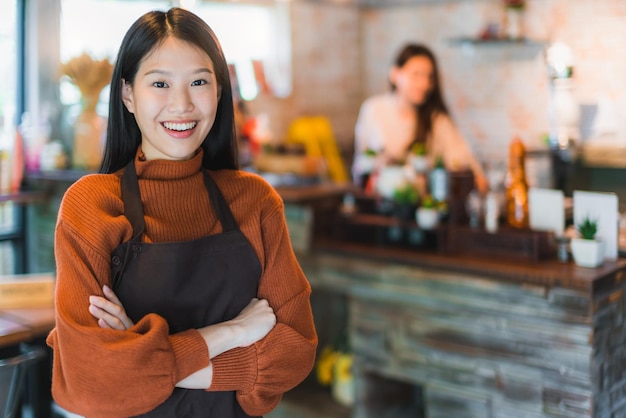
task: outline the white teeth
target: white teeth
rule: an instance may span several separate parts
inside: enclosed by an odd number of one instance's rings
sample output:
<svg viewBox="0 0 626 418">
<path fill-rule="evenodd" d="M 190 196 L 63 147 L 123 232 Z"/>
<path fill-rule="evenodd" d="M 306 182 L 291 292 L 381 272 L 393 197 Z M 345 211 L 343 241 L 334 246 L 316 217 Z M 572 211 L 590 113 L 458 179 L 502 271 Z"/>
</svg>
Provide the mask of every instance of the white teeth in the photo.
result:
<svg viewBox="0 0 626 418">
<path fill-rule="evenodd" d="M 178 123 L 164 122 L 162 125 L 168 129 L 178 131 L 183 131 L 188 130 L 194 128 L 197 124 L 196 122 L 182 123 Z"/>
</svg>

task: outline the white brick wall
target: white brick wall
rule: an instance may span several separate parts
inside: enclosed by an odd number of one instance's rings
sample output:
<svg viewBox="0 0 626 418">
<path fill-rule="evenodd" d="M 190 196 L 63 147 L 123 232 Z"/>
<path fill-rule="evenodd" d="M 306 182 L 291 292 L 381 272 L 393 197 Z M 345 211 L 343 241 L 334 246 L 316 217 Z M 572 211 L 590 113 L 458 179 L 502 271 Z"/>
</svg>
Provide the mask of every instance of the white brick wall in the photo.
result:
<svg viewBox="0 0 626 418">
<path fill-rule="evenodd" d="M 298 115 L 325 114 L 331 119 L 339 142 L 344 149 L 351 146 L 353 128 L 361 101 L 367 96 L 387 89 L 387 72 L 394 55 L 405 41 L 423 42 L 430 46 L 439 58 L 445 95 L 454 117 L 463 132 L 474 146 L 479 157 L 484 161 L 505 158 L 509 139 L 519 134 L 529 147 L 538 147 L 548 130 L 547 111 L 550 87 L 542 51 L 540 47 L 479 46 L 470 51 L 446 41 L 451 37 L 476 35 L 488 20 L 498 20 L 503 16 L 498 0 L 479 0 L 425 2 L 412 5 L 360 9 L 353 5 L 300 0 L 292 3 L 292 16 L 294 87 L 292 98 L 283 100 L 261 99 L 253 103 L 252 110 L 269 109 L 276 136 L 283 136 L 289 122 Z M 626 0 L 529 0 L 525 16 L 526 34 L 533 39 L 549 41 L 559 40 L 567 42 L 573 50 L 575 59 L 576 94 L 581 104 L 596 104 L 602 96 L 615 100 L 626 99 Z"/>
</svg>

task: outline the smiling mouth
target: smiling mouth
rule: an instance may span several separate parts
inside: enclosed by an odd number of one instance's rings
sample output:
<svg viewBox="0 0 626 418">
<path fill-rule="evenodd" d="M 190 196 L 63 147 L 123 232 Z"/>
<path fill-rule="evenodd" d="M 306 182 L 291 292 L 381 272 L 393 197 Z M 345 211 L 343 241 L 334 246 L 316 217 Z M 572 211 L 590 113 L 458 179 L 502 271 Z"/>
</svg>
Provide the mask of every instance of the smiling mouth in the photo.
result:
<svg viewBox="0 0 626 418">
<path fill-rule="evenodd" d="M 166 129 L 174 131 L 181 132 L 193 129 L 197 126 L 197 122 L 177 123 L 167 122 L 163 122 L 162 124 Z"/>
</svg>

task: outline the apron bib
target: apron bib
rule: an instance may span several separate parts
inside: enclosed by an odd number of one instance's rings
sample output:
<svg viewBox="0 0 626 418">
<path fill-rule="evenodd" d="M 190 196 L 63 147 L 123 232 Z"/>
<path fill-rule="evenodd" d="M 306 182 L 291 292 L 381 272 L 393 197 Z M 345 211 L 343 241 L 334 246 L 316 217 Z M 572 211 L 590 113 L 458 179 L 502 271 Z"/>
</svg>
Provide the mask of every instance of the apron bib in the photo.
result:
<svg viewBox="0 0 626 418">
<path fill-rule="evenodd" d="M 233 319 L 257 294 L 261 265 L 251 245 L 239 228 L 228 205 L 215 182 L 204 169 L 203 173 L 206 189 L 223 229 L 222 233 L 182 242 L 148 243 L 142 242 L 145 224 L 134 160 L 125 169 L 121 182 L 125 214 L 133 228 L 133 239 L 122 244 L 113 251 L 111 261 L 113 290 L 122 302 L 128 316 L 136 323 L 146 314 L 155 313 L 166 319 L 171 335 L 191 328 L 199 328 Z M 236 401 L 235 391 L 215 392 L 175 388 L 170 398 L 153 410 L 141 417 L 170 417 L 249 418 Z"/>
</svg>

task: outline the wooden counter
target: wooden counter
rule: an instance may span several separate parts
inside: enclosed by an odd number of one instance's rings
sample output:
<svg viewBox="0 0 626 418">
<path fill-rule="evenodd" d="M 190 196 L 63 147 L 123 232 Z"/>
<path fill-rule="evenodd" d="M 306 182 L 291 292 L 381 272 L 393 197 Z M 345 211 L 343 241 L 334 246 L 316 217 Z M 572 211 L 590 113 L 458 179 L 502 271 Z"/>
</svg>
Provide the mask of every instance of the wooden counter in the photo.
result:
<svg viewBox="0 0 626 418">
<path fill-rule="evenodd" d="M 0 309 L 0 347 L 12 346 L 24 342 L 30 342 L 39 338 L 45 338 L 55 325 L 54 308 L 52 307 Z"/>
<path fill-rule="evenodd" d="M 0 311 L 0 348 L 17 345 L 20 343 L 31 340 L 31 330 L 26 326 L 10 318 L 3 318 Z"/>
<path fill-rule="evenodd" d="M 576 266 L 573 262 L 562 263 L 555 259 L 549 259 L 536 262 L 523 262 L 497 258 L 478 257 L 462 255 L 446 255 L 431 251 L 427 251 L 344 242 L 322 238 L 315 243 L 319 253 L 334 254 L 357 259 L 364 258 L 449 272 L 456 272 L 520 284 L 529 284 L 597 292 L 603 289 L 612 289 L 616 284 L 615 280 L 620 281 L 626 278 L 626 259 L 619 259 L 615 261 L 607 261 L 600 267 L 593 269 Z"/>
<path fill-rule="evenodd" d="M 313 299 L 320 331 L 333 324 L 323 324 L 323 297 L 329 301 L 333 294 L 343 297 L 347 306 L 347 331 L 355 361 L 354 372 L 357 391 L 353 418 L 403 417 L 526 418 L 609 418 L 626 415 L 626 375 L 623 357 L 626 347 L 624 321 L 626 260 L 607 262 L 599 269 L 583 269 L 571 263 L 562 264 L 555 260 L 532 263 L 442 255 L 398 248 L 388 248 L 331 241 L 318 241 L 311 252 L 299 255 L 299 260 L 313 288 Z"/>
</svg>

